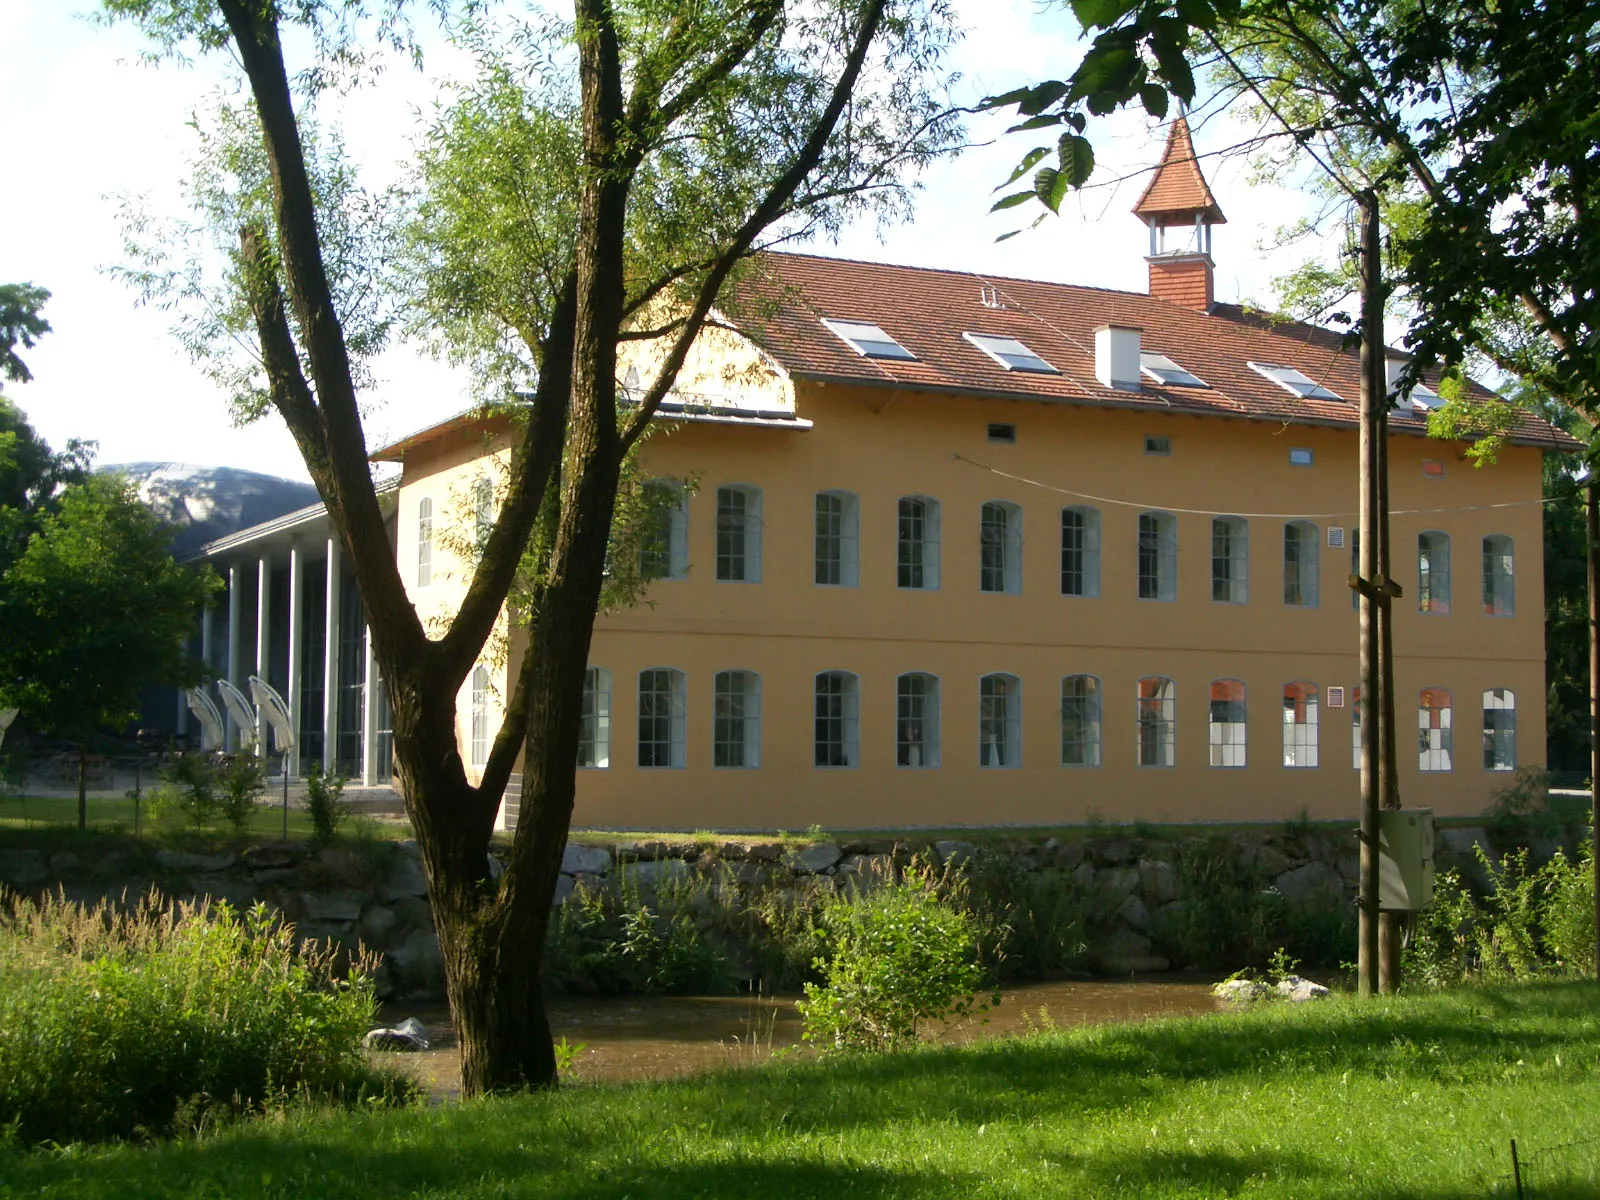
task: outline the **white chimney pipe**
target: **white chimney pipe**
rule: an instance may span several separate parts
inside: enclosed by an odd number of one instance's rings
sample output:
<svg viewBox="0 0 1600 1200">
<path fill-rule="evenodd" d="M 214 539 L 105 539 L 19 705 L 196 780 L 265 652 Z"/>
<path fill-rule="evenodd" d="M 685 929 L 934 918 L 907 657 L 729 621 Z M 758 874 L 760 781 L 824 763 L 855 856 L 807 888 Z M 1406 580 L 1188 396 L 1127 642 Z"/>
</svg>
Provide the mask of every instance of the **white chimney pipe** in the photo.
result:
<svg viewBox="0 0 1600 1200">
<path fill-rule="evenodd" d="M 1136 327 L 1108 325 L 1095 329 L 1095 366 L 1097 379 L 1106 387 L 1114 390 L 1141 391 L 1141 371 L 1140 352 L 1141 330 Z"/>
</svg>

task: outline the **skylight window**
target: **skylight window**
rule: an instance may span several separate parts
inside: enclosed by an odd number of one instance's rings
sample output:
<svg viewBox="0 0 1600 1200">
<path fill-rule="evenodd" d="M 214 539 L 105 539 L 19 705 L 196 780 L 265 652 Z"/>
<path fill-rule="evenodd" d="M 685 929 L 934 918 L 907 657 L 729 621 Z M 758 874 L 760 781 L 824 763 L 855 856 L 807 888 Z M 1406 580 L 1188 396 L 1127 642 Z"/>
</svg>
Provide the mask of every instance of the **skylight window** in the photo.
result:
<svg viewBox="0 0 1600 1200">
<path fill-rule="evenodd" d="M 1019 341 L 1008 337 L 965 332 L 963 337 L 1008 370 L 1033 373 L 1058 374 L 1058 370 Z"/>
<path fill-rule="evenodd" d="M 1313 380 L 1293 367 L 1252 362 L 1247 364 L 1258 373 L 1278 384 L 1293 394 L 1305 398 L 1343 400 L 1341 396 Z"/>
<path fill-rule="evenodd" d="M 1411 389 L 1406 399 L 1414 411 L 1425 412 L 1440 408 L 1444 403 L 1443 397 L 1419 380 Z"/>
<path fill-rule="evenodd" d="M 1140 354 L 1141 372 L 1159 383 L 1166 386 L 1205 388 L 1209 386 L 1202 380 L 1177 364 L 1166 356 L 1158 353 L 1145 351 Z"/>
<path fill-rule="evenodd" d="M 916 356 L 904 347 L 877 325 L 866 322 L 824 319 L 822 323 L 863 357 L 882 359 L 915 361 Z"/>
</svg>

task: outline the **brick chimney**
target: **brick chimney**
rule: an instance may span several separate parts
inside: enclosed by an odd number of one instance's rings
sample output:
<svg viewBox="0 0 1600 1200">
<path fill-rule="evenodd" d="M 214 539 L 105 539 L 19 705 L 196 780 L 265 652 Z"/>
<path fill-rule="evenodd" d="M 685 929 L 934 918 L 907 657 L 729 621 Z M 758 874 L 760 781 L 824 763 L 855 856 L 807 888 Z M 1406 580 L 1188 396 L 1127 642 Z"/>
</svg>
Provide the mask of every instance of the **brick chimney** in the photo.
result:
<svg viewBox="0 0 1600 1200">
<path fill-rule="evenodd" d="M 1132 212 L 1147 224 L 1150 232 L 1149 273 L 1149 295 L 1201 311 L 1209 311 L 1214 301 L 1211 227 L 1227 222 L 1200 170 L 1185 116 L 1174 119 L 1161 163 Z"/>
</svg>

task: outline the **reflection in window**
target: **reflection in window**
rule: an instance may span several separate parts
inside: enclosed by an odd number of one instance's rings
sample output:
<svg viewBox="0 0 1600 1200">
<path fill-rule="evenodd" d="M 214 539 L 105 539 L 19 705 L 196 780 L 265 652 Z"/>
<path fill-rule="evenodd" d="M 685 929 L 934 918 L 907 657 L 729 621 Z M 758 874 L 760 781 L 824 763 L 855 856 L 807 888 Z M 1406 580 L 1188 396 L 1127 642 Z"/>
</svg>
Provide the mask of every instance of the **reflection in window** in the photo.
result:
<svg viewBox="0 0 1600 1200">
<path fill-rule="evenodd" d="M 1235 679 L 1219 679 L 1210 684 L 1208 733 L 1209 759 L 1211 767 L 1237 768 L 1246 766 L 1247 725 L 1245 684 Z"/>
<path fill-rule="evenodd" d="M 815 499 L 815 541 L 814 582 L 819 585 L 855 587 L 858 580 L 858 499 L 853 493 L 840 491 L 817 492 Z"/>
<path fill-rule="evenodd" d="M 939 715 L 939 680 L 931 674 L 914 672 L 900 675 L 897 680 L 896 763 L 902 767 L 938 767 L 940 759 Z"/>
<path fill-rule="evenodd" d="M 755 768 L 760 766 L 760 743 L 761 680 L 757 673 L 741 670 L 717 672 L 714 678 L 713 701 L 713 766 L 721 768 Z"/>
<path fill-rule="evenodd" d="M 901 497 L 898 504 L 897 543 L 897 586 L 902 589 L 935 590 L 939 587 L 939 503 L 926 496 Z"/>
<path fill-rule="evenodd" d="M 1004 501 L 992 501 L 982 505 L 980 529 L 980 591 L 1015 594 L 1021 591 L 1021 510 L 1017 505 Z"/>
<path fill-rule="evenodd" d="M 1098 597 L 1100 584 L 1100 513 L 1092 507 L 1073 506 L 1062 509 L 1062 530 L 1061 591 L 1064 596 Z"/>
<path fill-rule="evenodd" d="M 1319 740 L 1318 688 L 1315 684 L 1304 682 L 1291 682 L 1283 688 L 1283 766 L 1294 768 L 1314 768 L 1318 766 Z"/>
<path fill-rule="evenodd" d="M 1483 694 L 1483 745 L 1485 770 L 1493 771 L 1513 771 L 1516 767 L 1516 717 L 1514 693 L 1509 689 L 1487 689 Z"/>
<path fill-rule="evenodd" d="M 1089 675 L 1072 675 L 1064 678 L 1061 683 L 1062 765 L 1098 767 L 1101 763 L 1101 704 L 1099 679 Z"/>
<path fill-rule="evenodd" d="M 1213 601 L 1220 603 L 1242 604 L 1248 601 L 1248 524 L 1243 518 L 1223 516 L 1212 519 L 1212 579 Z"/>
<path fill-rule="evenodd" d="M 1424 688 L 1419 695 L 1419 769 L 1424 772 L 1443 772 L 1452 770 L 1453 739 L 1452 733 L 1451 693 L 1443 688 Z"/>
<path fill-rule="evenodd" d="M 1138 681 L 1137 692 L 1138 766 L 1171 767 L 1175 765 L 1175 683 L 1168 677 L 1148 677 Z"/>
<path fill-rule="evenodd" d="M 1449 535 L 1439 531 L 1425 531 L 1418 536 L 1418 611 L 1442 615 L 1450 613 L 1451 573 Z"/>
<path fill-rule="evenodd" d="M 1021 734 L 1020 679 L 1010 674 L 996 673 L 983 676 L 980 681 L 979 748 L 979 763 L 980 767 L 1009 768 L 1020 766 L 1021 752 Z"/>
<path fill-rule="evenodd" d="M 716 561 L 716 578 L 722 581 L 759 582 L 761 577 L 761 494 L 758 489 L 744 486 L 729 486 L 717 488 Z"/>
<path fill-rule="evenodd" d="M 1296 521 L 1285 524 L 1284 555 L 1284 604 L 1292 606 L 1316 607 L 1319 602 L 1319 566 L 1320 534 L 1317 526 L 1309 522 Z"/>
<path fill-rule="evenodd" d="M 611 706 L 611 673 L 603 668 L 591 667 L 585 672 L 577 765 L 582 768 L 609 768 L 609 753 Z"/>
<path fill-rule="evenodd" d="M 1483 566 L 1483 605 L 1485 614 L 1492 616 L 1513 616 L 1515 611 L 1513 538 L 1503 535 L 1489 535 L 1484 538 L 1482 544 Z"/>
<path fill-rule="evenodd" d="M 1177 521 L 1172 514 L 1161 512 L 1146 512 L 1139 515 L 1138 558 L 1138 594 L 1141 599 L 1172 601 L 1176 599 L 1177 543 Z"/>
</svg>

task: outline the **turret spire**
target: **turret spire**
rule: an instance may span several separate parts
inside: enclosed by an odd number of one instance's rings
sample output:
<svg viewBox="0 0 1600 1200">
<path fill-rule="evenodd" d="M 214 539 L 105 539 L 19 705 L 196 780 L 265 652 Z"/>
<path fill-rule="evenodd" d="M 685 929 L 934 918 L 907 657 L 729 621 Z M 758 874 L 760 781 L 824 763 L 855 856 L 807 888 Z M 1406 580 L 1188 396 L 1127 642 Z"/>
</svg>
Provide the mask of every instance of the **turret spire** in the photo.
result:
<svg viewBox="0 0 1600 1200">
<path fill-rule="evenodd" d="M 1209 311 L 1213 300 L 1212 226 L 1227 222 L 1200 169 L 1186 116 L 1181 114 L 1173 120 L 1162 160 L 1132 211 L 1147 224 L 1150 232 L 1149 269 L 1150 295 Z"/>
</svg>

